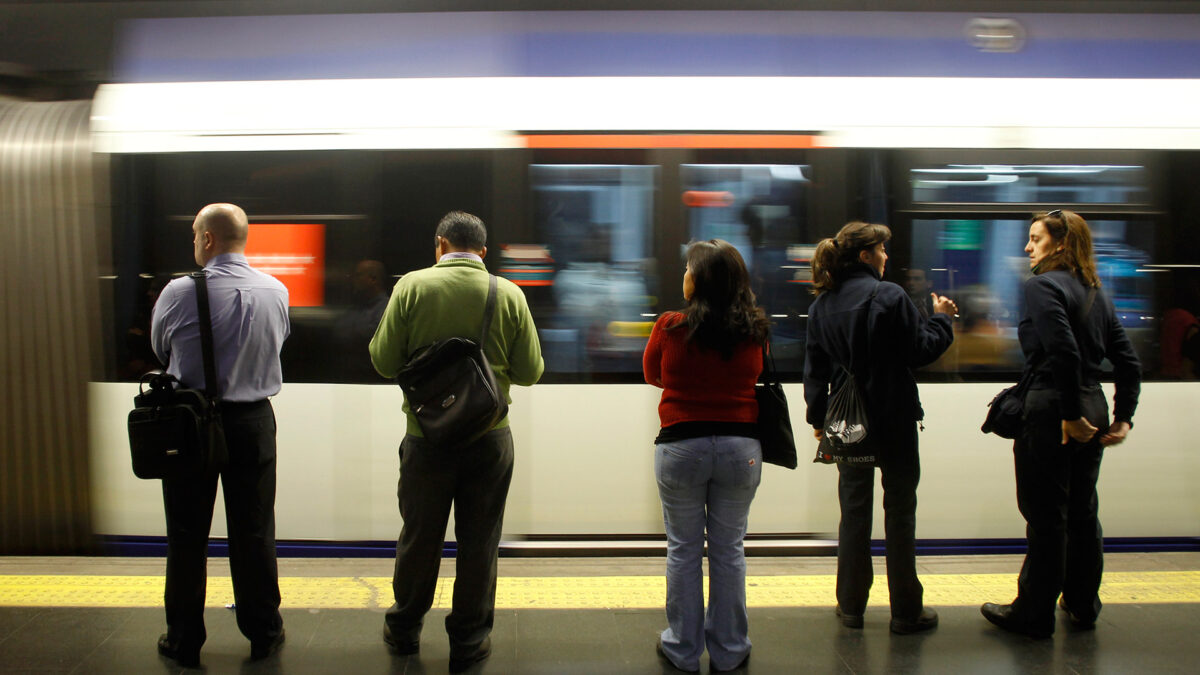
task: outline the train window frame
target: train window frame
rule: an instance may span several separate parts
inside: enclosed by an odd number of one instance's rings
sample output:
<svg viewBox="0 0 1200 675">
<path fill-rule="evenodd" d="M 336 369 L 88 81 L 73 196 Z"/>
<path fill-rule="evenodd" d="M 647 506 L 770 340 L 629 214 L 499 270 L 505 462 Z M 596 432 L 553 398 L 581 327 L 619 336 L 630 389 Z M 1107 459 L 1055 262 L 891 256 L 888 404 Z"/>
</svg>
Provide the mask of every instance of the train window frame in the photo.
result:
<svg viewBox="0 0 1200 675">
<path fill-rule="evenodd" d="M 886 279 L 902 283 L 898 272 L 908 268 L 914 258 L 912 249 L 915 221 L 960 219 L 981 220 L 1017 220 L 1027 223 L 1033 213 L 1065 208 L 1075 211 L 1091 222 L 1110 220 L 1134 220 L 1149 221 L 1154 229 L 1151 258 L 1161 260 L 1166 239 L 1163 234 L 1167 221 L 1164 181 L 1165 161 L 1161 153 L 1136 150 L 1031 150 L 1006 149 L 985 151 L 949 150 L 920 150 L 898 151 L 893 157 L 889 173 L 895 205 L 893 211 L 891 254 Z M 1137 203 L 966 202 L 916 201 L 910 183 L 913 169 L 948 164 L 1043 165 L 1101 165 L 1142 166 L 1146 199 Z M 978 372 L 958 370 L 944 373 L 919 370 L 915 373 L 919 382 L 937 382 L 949 379 L 978 382 L 1010 382 L 1020 374 L 1020 367 L 1014 364 L 1013 368 Z M 1159 294 L 1151 295 L 1152 303 Z"/>
</svg>

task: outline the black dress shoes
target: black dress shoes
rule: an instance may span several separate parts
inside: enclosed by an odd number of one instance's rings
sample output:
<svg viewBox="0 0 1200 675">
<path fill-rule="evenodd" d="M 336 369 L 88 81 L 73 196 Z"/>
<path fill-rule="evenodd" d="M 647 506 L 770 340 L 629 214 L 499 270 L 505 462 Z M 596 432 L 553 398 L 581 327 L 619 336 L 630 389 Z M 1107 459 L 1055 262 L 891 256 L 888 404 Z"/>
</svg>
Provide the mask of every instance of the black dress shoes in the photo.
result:
<svg viewBox="0 0 1200 675">
<path fill-rule="evenodd" d="M 864 618 L 863 614 L 850 614 L 843 611 L 839 604 L 835 609 L 835 613 L 845 627 L 859 629 L 863 628 L 864 624 Z"/>
<path fill-rule="evenodd" d="M 261 642 L 252 642 L 251 647 L 250 660 L 259 660 L 264 659 L 278 652 L 285 640 L 285 631 L 281 628 L 279 633 L 275 638 Z"/>
<path fill-rule="evenodd" d="M 986 603 L 981 606 L 981 613 L 988 621 L 1005 630 L 1024 635 L 1036 639 L 1045 639 L 1051 637 L 1053 633 L 1053 628 L 1048 629 L 1042 629 L 1021 621 L 1014 616 L 1012 605 L 1000 605 L 992 603 Z"/>
<path fill-rule="evenodd" d="M 179 665 L 186 668 L 198 668 L 200 664 L 198 649 L 194 651 L 190 650 L 181 650 L 178 644 L 172 643 L 168 638 L 168 634 L 162 634 L 159 638 L 157 644 L 157 650 L 160 655 L 173 660 Z"/>
<path fill-rule="evenodd" d="M 1058 605 L 1067 615 L 1073 627 L 1083 630 L 1090 630 L 1094 629 L 1096 620 L 1094 617 L 1090 618 L 1082 616 L 1071 610 L 1065 602 L 1064 598 L 1060 597 Z"/>
<path fill-rule="evenodd" d="M 484 638 L 474 651 L 458 656 L 452 654 L 449 660 L 449 673 L 460 673 L 465 671 L 475 664 L 484 660 L 490 656 L 491 648 L 491 643 L 490 636 Z"/>
<path fill-rule="evenodd" d="M 412 655 L 418 653 L 420 645 L 418 641 L 407 641 L 403 642 L 399 641 L 395 638 L 386 622 L 383 629 L 383 639 L 389 650 L 394 654 L 404 656 Z"/>
<path fill-rule="evenodd" d="M 910 619 L 892 618 L 890 624 L 890 629 L 892 633 L 904 635 L 930 630 L 937 627 L 939 621 L 937 612 L 931 608 L 925 607 L 917 617 Z"/>
</svg>

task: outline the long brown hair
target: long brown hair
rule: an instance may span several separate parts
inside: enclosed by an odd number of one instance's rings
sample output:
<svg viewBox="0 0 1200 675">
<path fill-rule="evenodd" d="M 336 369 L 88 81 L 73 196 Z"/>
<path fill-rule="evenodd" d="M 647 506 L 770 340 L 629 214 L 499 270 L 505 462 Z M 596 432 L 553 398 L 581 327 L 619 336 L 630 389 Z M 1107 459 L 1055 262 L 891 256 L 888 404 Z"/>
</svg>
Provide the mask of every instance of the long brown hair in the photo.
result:
<svg viewBox="0 0 1200 675">
<path fill-rule="evenodd" d="M 766 341 L 769 328 L 769 322 L 763 309 L 757 306 L 755 296 L 750 287 L 749 275 L 742 256 L 734 246 L 723 240 L 713 239 L 690 244 L 687 250 L 687 263 L 693 281 L 693 292 L 683 313 L 686 320 L 676 325 L 688 327 L 687 341 L 697 340 L 702 345 L 718 350 L 726 360 L 731 357 L 736 346 L 747 339 L 761 344 Z"/>
<path fill-rule="evenodd" d="M 1067 270 L 1079 279 L 1087 287 L 1099 288 L 1101 284 L 1096 267 L 1090 228 L 1086 220 L 1075 212 L 1063 210 L 1038 213 L 1032 217 L 1030 224 L 1041 221 L 1053 241 L 1062 245 L 1062 250 L 1051 253 L 1036 266 L 1035 274 L 1060 269 Z"/>
<path fill-rule="evenodd" d="M 891 231 L 886 225 L 852 221 L 841 228 L 835 237 L 821 240 L 817 246 L 811 262 L 814 296 L 835 289 L 845 271 L 860 262 L 859 253 L 891 239 Z"/>
</svg>

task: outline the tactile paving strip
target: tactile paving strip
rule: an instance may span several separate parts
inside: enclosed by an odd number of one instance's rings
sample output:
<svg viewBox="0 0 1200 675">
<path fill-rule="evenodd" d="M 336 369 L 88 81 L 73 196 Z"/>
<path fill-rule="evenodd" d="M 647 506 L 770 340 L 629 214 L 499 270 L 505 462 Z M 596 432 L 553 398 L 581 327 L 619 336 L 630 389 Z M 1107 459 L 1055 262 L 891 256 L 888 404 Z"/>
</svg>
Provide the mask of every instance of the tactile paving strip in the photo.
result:
<svg viewBox="0 0 1200 675">
<path fill-rule="evenodd" d="M 501 577 L 498 582 L 496 607 L 500 609 L 609 609 L 662 607 L 667 587 L 663 576 Z M 164 577 L 156 576 L 0 575 L 0 606 L 59 607 L 161 607 Z M 284 577 L 280 579 L 283 608 L 379 609 L 391 606 L 391 578 L 382 577 Z M 1200 603 L 1200 571 L 1164 571 L 1160 572 L 1117 572 L 1106 574 L 1100 596 L 1106 604 Z M 971 606 L 987 601 L 1004 601 L 1016 594 L 1016 574 L 922 574 L 926 603 L 932 606 Z M 747 578 L 747 602 L 750 607 L 833 606 L 835 581 L 834 575 L 798 575 L 794 576 L 752 576 Z M 218 608 L 234 601 L 230 577 L 208 577 L 207 605 Z M 438 580 L 433 607 L 449 609 L 454 578 L 444 576 Z M 886 576 L 876 576 L 870 606 L 888 606 Z"/>
</svg>

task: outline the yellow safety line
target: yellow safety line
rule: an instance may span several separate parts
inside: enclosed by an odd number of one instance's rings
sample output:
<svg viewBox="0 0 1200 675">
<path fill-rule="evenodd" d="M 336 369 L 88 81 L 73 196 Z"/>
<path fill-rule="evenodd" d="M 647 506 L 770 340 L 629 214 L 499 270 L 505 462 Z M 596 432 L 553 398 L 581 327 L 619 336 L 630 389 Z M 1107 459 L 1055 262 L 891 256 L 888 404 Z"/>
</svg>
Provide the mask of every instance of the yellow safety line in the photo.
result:
<svg viewBox="0 0 1200 675">
<path fill-rule="evenodd" d="M 501 577 L 498 582 L 496 607 L 502 609 L 609 609 L 662 607 L 665 599 L 665 579 L 661 576 L 581 577 Z M 161 607 L 164 577 L 160 576 L 0 575 L 0 606 L 49 607 Z M 348 609 L 379 609 L 391 606 L 391 578 L 379 577 L 284 577 L 280 579 L 283 608 Z M 1100 594 L 1105 604 L 1200 603 L 1200 571 L 1163 571 L 1159 572 L 1117 572 L 1106 574 Z M 834 605 L 835 576 L 831 575 L 798 575 L 794 576 L 752 576 L 747 578 L 747 602 L 750 607 L 817 607 Z M 922 574 L 926 602 L 933 606 L 967 606 L 989 601 L 1005 601 L 1016 594 L 1016 574 Z M 208 577 L 207 605 L 218 608 L 234 601 L 230 577 Z M 443 577 L 438 580 L 433 607 L 449 609 L 454 578 Z M 877 576 L 870 605 L 888 606 L 886 576 Z"/>
</svg>

